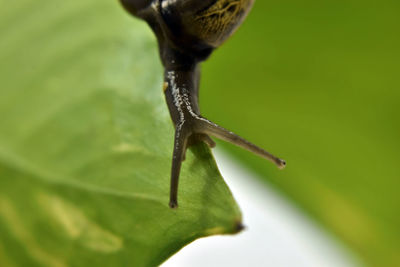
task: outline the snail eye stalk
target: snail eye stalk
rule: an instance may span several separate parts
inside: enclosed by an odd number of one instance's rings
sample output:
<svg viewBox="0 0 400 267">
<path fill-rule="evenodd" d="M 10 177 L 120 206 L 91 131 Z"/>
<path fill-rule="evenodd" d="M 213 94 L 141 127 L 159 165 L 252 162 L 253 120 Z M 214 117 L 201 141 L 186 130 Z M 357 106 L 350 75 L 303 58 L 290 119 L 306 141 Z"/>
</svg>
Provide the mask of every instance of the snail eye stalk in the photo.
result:
<svg viewBox="0 0 400 267">
<path fill-rule="evenodd" d="M 216 124 L 210 122 L 205 124 L 204 128 L 206 133 L 217 138 L 228 142 L 243 148 L 268 160 L 275 164 L 279 169 L 283 169 L 286 165 L 285 161 L 273 155 L 267 151 L 257 146 L 236 134 L 221 127 Z"/>
<path fill-rule="evenodd" d="M 210 135 L 243 148 L 260 156 L 274 163 L 279 169 L 283 169 L 286 165 L 285 161 L 273 155 L 267 151 L 255 145 L 234 133 L 229 131 L 202 117 L 198 116 L 191 117 L 187 117 L 185 122 L 177 126 L 175 132 L 175 136 L 171 174 L 171 178 L 170 199 L 169 206 L 172 208 L 178 208 L 178 202 L 177 200 L 179 176 L 182 162 L 185 158 L 185 153 L 188 146 L 188 140 L 193 137 L 199 141 L 205 142 L 210 148 L 215 147 L 215 142 L 208 136 Z"/>
</svg>

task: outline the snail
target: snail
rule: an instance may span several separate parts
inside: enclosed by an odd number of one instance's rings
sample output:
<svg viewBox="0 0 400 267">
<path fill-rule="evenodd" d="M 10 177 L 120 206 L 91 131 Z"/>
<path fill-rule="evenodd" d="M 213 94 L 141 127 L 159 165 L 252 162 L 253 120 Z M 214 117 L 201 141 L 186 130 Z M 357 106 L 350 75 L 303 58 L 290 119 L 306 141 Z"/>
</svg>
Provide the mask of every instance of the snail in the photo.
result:
<svg viewBox="0 0 400 267">
<path fill-rule="evenodd" d="M 217 144 L 209 137 L 211 136 L 224 140 L 248 150 L 274 163 L 280 168 L 285 168 L 286 162 L 232 132 L 225 129 L 201 116 L 198 101 L 198 96 L 200 72 L 200 63 L 208 58 L 214 49 L 220 46 L 240 25 L 252 7 L 254 0 L 119 0 L 124 8 L 133 15 L 147 22 L 155 34 L 158 42 L 160 56 L 164 69 L 164 84 L 163 89 L 171 118 L 175 127 L 175 134 L 171 173 L 170 198 L 169 207 L 178 208 L 178 185 L 181 165 L 188 147 L 192 144 L 200 141 L 205 142 L 211 149 Z"/>
</svg>

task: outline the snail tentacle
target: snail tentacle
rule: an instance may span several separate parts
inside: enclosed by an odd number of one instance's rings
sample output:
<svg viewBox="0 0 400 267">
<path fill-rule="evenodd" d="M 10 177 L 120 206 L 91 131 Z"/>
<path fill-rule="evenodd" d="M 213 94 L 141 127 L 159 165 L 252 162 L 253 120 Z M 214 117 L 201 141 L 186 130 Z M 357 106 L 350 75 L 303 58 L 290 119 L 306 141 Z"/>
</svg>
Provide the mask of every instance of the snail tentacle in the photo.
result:
<svg viewBox="0 0 400 267">
<path fill-rule="evenodd" d="M 171 177 L 170 196 L 170 200 L 169 204 L 170 208 L 178 208 L 178 199 L 177 201 L 178 189 L 179 179 L 182 162 L 184 160 L 187 147 L 188 139 L 190 135 L 188 130 L 183 125 L 179 125 L 176 127 L 174 143 L 173 156 L 172 160 Z"/>
<path fill-rule="evenodd" d="M 283 169 L 286 165 L 285 161 L 275 156 L 269 152 L 257 146 L 236 134 L 210 121 L 204 123 L 203 121 L 204 132 L 219 139 L 223 140 L 243 148 L 268 160 L 275 164 L 278 168 Z"/>
</svg>

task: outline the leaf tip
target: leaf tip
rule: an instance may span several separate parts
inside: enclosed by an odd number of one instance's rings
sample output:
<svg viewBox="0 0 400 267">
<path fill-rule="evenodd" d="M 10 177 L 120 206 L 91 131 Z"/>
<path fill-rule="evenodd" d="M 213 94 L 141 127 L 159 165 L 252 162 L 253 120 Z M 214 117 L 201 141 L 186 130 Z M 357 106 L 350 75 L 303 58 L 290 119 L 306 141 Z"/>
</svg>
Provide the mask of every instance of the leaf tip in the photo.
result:
<svg viewBox="0 0 400 267">
<path fill-rule="evenodd" d="M 243 225 L 241 221 L 237 221 L 235 224 L 235 230 L 234 228 L 235 233 L 234 231 L 235 234 L 240 232 L 244 230 L 246 228 L 245 225 Z"/>
</svg>

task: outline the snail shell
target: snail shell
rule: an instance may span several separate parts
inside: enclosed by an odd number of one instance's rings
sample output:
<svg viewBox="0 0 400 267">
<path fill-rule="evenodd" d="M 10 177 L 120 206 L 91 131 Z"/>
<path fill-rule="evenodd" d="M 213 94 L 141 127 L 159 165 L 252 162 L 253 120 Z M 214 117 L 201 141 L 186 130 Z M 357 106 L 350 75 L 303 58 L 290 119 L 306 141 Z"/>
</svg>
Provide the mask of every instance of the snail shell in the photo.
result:
<svg viewBox="0 0 400 267">
<path fill-rule="evenodd" d="M 164 19 L 170 29 L 178 38 L 196 41 L 214 48 L 219 46 L 229 37 L 230 37 L 243 21 L 253 5 L 254 0 L 185 0 L 161 0 L 161 12 Z"/>
</svg>

